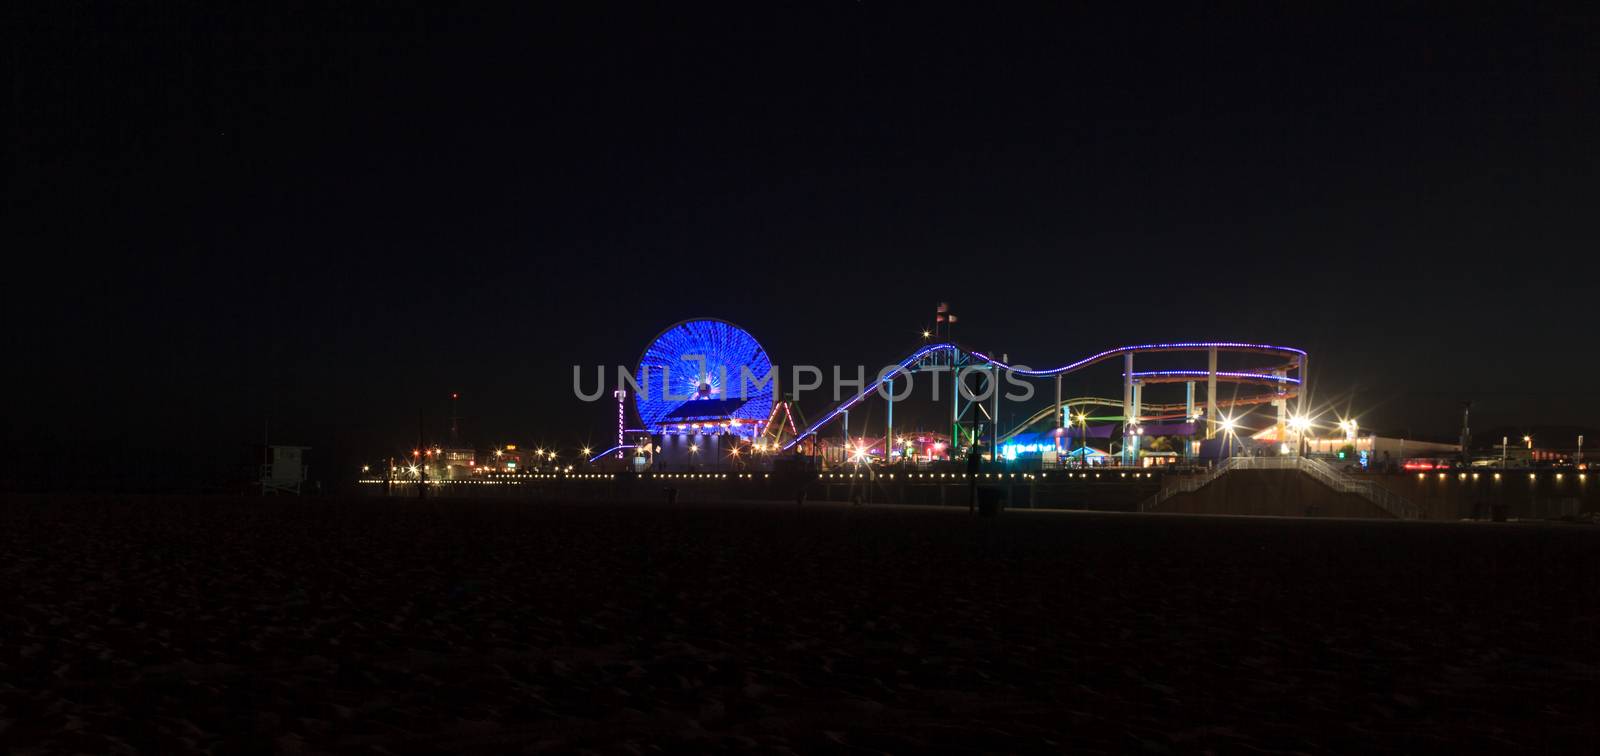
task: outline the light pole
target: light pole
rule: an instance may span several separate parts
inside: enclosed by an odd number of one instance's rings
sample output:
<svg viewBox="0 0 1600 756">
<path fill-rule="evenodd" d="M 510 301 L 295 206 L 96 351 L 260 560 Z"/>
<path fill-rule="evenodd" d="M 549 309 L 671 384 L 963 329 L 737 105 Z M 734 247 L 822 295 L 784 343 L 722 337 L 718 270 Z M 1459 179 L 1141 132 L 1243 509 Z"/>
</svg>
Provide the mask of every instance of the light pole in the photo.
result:
<svg viewBox="0 0 1600 756">
<path fill-rule="evenodd" d="M 1221 423 L 1221 427 L 1224 432 L 1225 442 L 1227 445 L 1227 459 L 1231 459 L 1233 444 L 1237 427 L 1236 421 L 1231 417 L 1224 417 Z"/>
<path fill-rule="evenodd" d="M 1132 460 L 1134 466 L 1139 466 L 1139 452 L 1143 445 L 1142 440 L 1145 430 L 1142 425 L 1135 425 L 1135 447 Z"/>
<path fill-rule="evenodd" d="M 1306 430 L 1310 427 L 1310 420 L 1303 415 L 1296 415 L 1290 419 L 1289 425 L 1296 437 L 1296 452 L 1298 456 L 1305 456 L 1304 447 L 1304 438 Z"/>
<path fill-rule="evenodd" d="M 1075 417 L 1080 427 L 1080 451 L 1079 465 L 1085 467 L 1088 465 L 1087 422 L 1088 417 L 1086 412 L 1081 412 Z"/>
<path fill-rule="evenodd" d="M 1185 459 L 1188 464 L 1193 465 L 1197 463 L 1195 457 L 1198 452 L 1203 436 L 1202 428 L 1204 427 L 1201 421 L 1204 416 L 1203 410 L 1194 410 L 1191 406 L 1191 411 L 1187 417 L 1191 427 L 1191 434 L 1185 442 Z"/>
<path fill-rule="evenodd" d="M 1358 447 L 1358 425 L 1356 420 L 1352 419 L 1344 419 L 1339 422 L 1339 428 L 1345 432 L 1347 445 L 1351 447 L 1353 453 L 1359 461 L 1360 456 L 1360 451 Z"/>
</svg>

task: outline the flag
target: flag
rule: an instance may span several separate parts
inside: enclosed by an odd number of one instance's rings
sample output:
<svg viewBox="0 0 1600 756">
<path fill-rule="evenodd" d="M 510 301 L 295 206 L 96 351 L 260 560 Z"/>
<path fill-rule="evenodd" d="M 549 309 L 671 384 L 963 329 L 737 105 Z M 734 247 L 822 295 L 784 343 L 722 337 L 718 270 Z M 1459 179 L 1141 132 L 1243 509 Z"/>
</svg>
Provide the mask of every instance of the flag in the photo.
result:
<svg viewBox="0 0 1600 756">
<path fill-rule="evenodd" d="M 952 324 L 958 321 L 956 315 L 949 315 L 947 318 L 947 322 Z"/>
<path fill-rule="evenodd" d="M 949 305 L 945 302 L 941 302 L 938 306 L 936 312 L 939 313 L 949 313 Z"/>
</svg>

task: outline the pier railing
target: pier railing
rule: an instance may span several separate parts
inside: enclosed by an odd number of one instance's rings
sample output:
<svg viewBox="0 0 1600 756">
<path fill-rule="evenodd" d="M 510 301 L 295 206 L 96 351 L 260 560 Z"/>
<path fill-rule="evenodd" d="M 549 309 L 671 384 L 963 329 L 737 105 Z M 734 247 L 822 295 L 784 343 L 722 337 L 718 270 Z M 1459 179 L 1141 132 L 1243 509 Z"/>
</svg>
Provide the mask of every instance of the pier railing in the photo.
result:
<svg viewBox="0 0 1600 756">
<path fill-rule="evenodd" d="M 1373 482 L 1350 477 L 1319 460 L 1302 457 L 1233 457 L 1204 475 L 1169 480 L 1158 493 L 1141 503 L 1140 511 L 1152 511 L 1163 502 L 1178 494 L 1196 491 L 1229 472 L 1237 470 L 1297 470 L 1312 477 L 1336 492 L 1354 494 L 1363 498 L 1400 519 L 1421 519 L 1421 509 L 1414 503 Z"/>
</svg>

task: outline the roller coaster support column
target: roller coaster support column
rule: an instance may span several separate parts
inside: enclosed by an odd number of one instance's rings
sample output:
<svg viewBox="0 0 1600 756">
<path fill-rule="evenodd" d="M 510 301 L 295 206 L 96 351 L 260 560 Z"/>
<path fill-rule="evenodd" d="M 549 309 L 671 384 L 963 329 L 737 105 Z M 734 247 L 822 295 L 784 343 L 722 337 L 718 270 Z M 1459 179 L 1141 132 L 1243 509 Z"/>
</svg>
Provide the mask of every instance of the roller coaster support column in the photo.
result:
<svg viewBox="0 0 1600 756">
<path fill-rule="evenodd" d="M 1217 408 L 1217 376 L 1218 352 L 1216 347 L 1211 347 L 1208 351 L 1208 367 L 1206 409 L 1206 439 L 1214 439 L 1216 434 L 1218 407 Z"/>
<path fill-rule="evenodd" d="M 842 414 L 842 418 L 844 441 L 843 451 L 845 456 L 843 461 L 848 462 L 850 458 L 850 454 L 851 450 L 850 446 L 849 421 L 849 411 L 845 410 Z"/>
<path fill-rule="evenodd" d="M 1307 371 L 1308 367 L 1308 355 L 1299 355 L 1296 359 L 1296 373 L 1300 382 L 1297 394 L 1295 415 L 1302 417 L 1306 417 L 1305 413 L 1309 384 Z"/>
<path fill-rule="evenodd" d="M 1133 400 L 1131 421 L 1137 424 L 1141 422 L 1142 412 L 1142 396 L 1143 380 L 1134 380 L 1132 398 Z"/>
<path fill-rule="evenodd" d="M 1001 369 L 996 365 L 991 365 L 992 394 L 991 399 L 991 461 L 999 462 L 999 434 L 1000 422 L 999 413 L 1000 381 Z M 1008 355 L 1003 355 L 1004 360 L 1009 361 Z"/>
<path fill-rule="evenodd" d="M 1273 403 L 1276 407 L 1277 412 L 1276 425 L 1276 431 L 1277 437 L 1280 442 L 1280 450 L 1284 448 L 1287 444 L 1286 428 L 1287 424 L 1287 404 L 1286 389 L 1287 385 L 1284 381 L 1286 374 L 1285 369 L 1274 370 L 1273 375 L 1279 379 L 1275 388 L 1276 396 Z"/>
<path fill-rule="evenodd" d="M 1058 374 L 1055 380 L 1055 404 L 1056 424 L 1055 429 L 1056 433 L 1055 440 L 1056 451 L 1059 457 L 1063 432 L 1067 419 L 1065 415 L 1065 409 L 1062 405 L 1062 376 Z"/>
<path fill-rule="evenodd" d="M 961 382 L 959 368 L 956 363 L 957 362 L 952 356 L 952 392 L 951 399 L 952 405 L 950 445 L 950 451 L 948 457 L 952 460 L 960 447 L 960 388 Z"/>
<path fill-rule="evenodd" d="M 884 458 L 886 464 L 893 462 L 893 451 L 895 447 L 893 437 L 894 378 L 889 378 L 886 383 L 888 393 L 886 397 L 887 408 L 886 421 L 886 430 L 884 440 Z"/>
<path fill-rule="evenodd" d="M 1133 352 L 1126 352 L 1123 375 L 1122 424 L 1123 431 L 1121 455 L 1122 464 L 1128 464 L 1131 423 L 1134 414 L 1133 407 L 1134 375 Z"/>
<path fill-rule="evenodd" d="M 1142 410 L 1142 396 L 1143 380 L 1135 380 L 1133 386 L 1133 412 L 1130 420 L 1136 425 L 1141 424 Z M 1139 459 L 1138 455 L 1142 440 L 1142 436 L 1137 431 L 1141 429 L 1136 428 L 1136 432 L 1131 436 L 1132 444 L 1130 463 L 1137 464 Z"/>
<path fill-rule="evenodd" d="M 1194 423 L 1196 419 L 1195 408 L 1195 390 L 1196 386 L 1194 381 L 1187 381 L 1186 386 L 1186 406 L 1184 419 L 1186 423 Z M 1193 455 L 1193 446 L 1191 442 L 1193 435 L 1192 429 L 1190 437 L 1184 441 L 1185 460 L 1192 461 Z"/>
</svg>

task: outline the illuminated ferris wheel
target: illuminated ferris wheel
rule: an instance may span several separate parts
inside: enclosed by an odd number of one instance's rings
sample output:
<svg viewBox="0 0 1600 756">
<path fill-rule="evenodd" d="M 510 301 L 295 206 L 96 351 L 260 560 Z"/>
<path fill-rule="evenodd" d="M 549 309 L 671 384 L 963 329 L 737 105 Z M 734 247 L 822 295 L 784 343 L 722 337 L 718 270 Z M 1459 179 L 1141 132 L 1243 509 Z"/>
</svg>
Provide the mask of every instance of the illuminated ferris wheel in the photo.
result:
<svg viewBox="0 0 1600 756">
<path fill-rule="evenodd" d="M 764 349 L 746 330 L 726 321 L 709 318 L 685 320 L 668 327 L 655 338 L 641 356 L 635 376 L 643 390 L 635 394 L 635 406 L 645 428 L 654 433 L 676 428 L 728 425 L 753 428 L 756 423 L 766 420 L 772 409 L 775 384 L 756 385 L 767 379 L 773 367 Z"/>
</svg>

